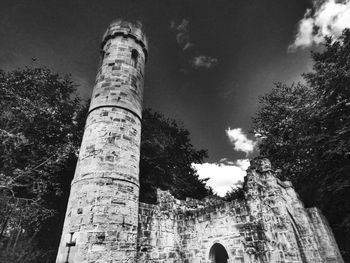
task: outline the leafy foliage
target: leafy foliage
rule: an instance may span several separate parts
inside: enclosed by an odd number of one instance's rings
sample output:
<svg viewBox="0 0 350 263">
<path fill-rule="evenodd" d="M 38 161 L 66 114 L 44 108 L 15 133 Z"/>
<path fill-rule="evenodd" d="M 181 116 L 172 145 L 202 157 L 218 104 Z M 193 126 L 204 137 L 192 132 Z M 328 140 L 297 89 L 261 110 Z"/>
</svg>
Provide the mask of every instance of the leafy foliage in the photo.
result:
<svg viewBox="0 0 350 263">
<path fill-rule="evenodd" d="M 18 251 L 18 247 L 32 248 L 42 229 L 43 224 L 57 212 L 55 201 L 63 201 L 58 197 L 62 196 L 62 181 L 70 181 L 71 175 L 62 173 L 72 161 L 76 159 L 76 155 L 80 142 L 84 120 L 84 106 L 76 95 L 76 88 L 68 76 L 63 79 L 46 68 L 25 68 L 6 73 L 0 71 L 0 138 L 1 142 L 0 149 L 0 190 L 1 204 L 0 239 L 5 249 L 1 249 L 2 255 L 8 259 L 12 258 L 13 262 L 24 262 L 30 260 L 29 256 L 24 260 Z M 47 242 L 42 242 L 44 248 Z M 37 256 L 35 262 L 40 262 Z M 34 242 L 27 243 L 28 239 Z M 14 254 L 10 257 L 11 250 Z M 12 235 L 16 236 L 15 241 Z"/>
<path fill-rule="evenodd" d="M 149 109 L 145 109 L 143 112 L 140 167 L 140 201 L 154 203 L 156 200 L 156 188 L 160 188 L 163 190 L 169 190 L 177 198 L 182 199 L 189 197 L 200 199 L 212 193 L 211 189 L 206 187 L 205 181 L 198 178 L 195 169 L 192 168 L 192 163 L 202 163 L 207 154 L 206 150 L 196 150 L 190 142 L 189 131 L 175 121 L 176 120 L 167 119 L 159 113 L 153 112 Z"/>
<path fill-rule="evenodd" d="M 232 187 L 225 195 L 223 199 L 226 201 L 241 200 L 243 200 L 245 198 L 244 193 L 244 189 L 241 187 Z"/>
<path fill-rule="evenodd" d="M 254 129 L 261 137 L 259 146 L 261 154 L 271 159 L 275 165 L 282 169 L 281 177 L 292 180 L 296 188 L 308 206 L 315 205 L 320 207 L 330 222 L 345 259 L 350 259 L 350 203 L 350 73 L 350 31 L 345 29 L 341 38 L 335 41 L 330 38 L 326 38 L 324 51 L 317 53 L 312 53 L 312 58 L 314 62 L 313 71 L 303 75 L 306 81 L 305 85 L 300 84 L 289 86 L 277 83 L 272 91 L 260 99 L 260 107 L 254 119 Z"/>
</svg>

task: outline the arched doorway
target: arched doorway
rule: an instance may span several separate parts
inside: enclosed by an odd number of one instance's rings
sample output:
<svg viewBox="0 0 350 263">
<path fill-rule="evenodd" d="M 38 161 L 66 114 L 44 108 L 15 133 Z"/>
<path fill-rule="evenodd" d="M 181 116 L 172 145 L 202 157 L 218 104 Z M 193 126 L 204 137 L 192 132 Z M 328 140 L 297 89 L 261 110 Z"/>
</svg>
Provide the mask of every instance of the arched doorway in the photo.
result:
<svg viewBox="0 0 350 263">
<path fill-rule="evenodd" d="M 226 250 L 221 244 L 217 243 L 215 243 L 211 248 L 209 254 L 210 262 L 213 263 L 227 263 L 228 258 L 228 254 Z"/>
</svg>

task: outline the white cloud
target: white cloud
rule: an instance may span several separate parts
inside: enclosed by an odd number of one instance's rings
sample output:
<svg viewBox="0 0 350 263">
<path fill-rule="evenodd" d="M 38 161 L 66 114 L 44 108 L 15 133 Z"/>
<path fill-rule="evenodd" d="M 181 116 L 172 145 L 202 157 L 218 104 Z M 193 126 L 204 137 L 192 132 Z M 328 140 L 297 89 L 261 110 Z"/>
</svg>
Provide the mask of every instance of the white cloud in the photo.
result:
<svg viewBox="0 0 350 263">
<path fill-rule="evenodd" d="M 192 43 L 188 42 L 184 45 L 183 50 L 184 51 L 193 47 L 195 45 Z"/>
<path fill-rule="evenodd" d="M 184 18 L 183 18 L 179 24 L 177 24 L 174 19 L 170 21 L 170 29 L 176 33 L 176 41 L 179 47 L 181 48 L 185 55 L 189 57 L 189 64 L 192 68 L 197 69 L 208 69 L 212 68 L 218 64 L 218 59 L 207 55 L 193 56 L 194 53 L 199 53 L 196 45 L 192 42 L 189 31 L 189 27 L 190 21 Z"/>
<path fill-rule="evenodd" d="M 189 21 L 187 19 L 183 18 L 181 23 L 177 26 L 177 29 L 178 31 L 187 32 L 188 30 Z"/>
<path fill-rule="evenodd" d="M 182 19 L 181 23 L 177 25 L 173 19 L 170 24 L 170 29 L 176 31 L 176 40 L 178 44 L 182 49 L 184 51 L 191 48 L 194 44 L 190 42 L 190 37 L 188 32 L 189 32 L 188 28 L 189 24 L 189 20 L 185 19 Z"/>
<path fill-rule="evenodd" d="M 229 128 L 225 130 L 226 134 L 233 145 L 235 150 L 245 152 L 247 156 L 251 153 L 252 153 L 256 144 L 257 143 L 252 140 L 250 140 L 247 136 L 242 130 L 243 129 L 239 128 L 231 129 L 229 126 Z"/>
<path fill-rule="evenodd" d="M 193 57 L 191 63 L 193 67 L 197 69 L 200 68 L 204 68 L 208 69 L 216 66 L 218 62 L 218 59 L 208 56 L 202 55 L 201 56 Z"/>
<path fill-rule="evenodd" d="M 195 169 L 196 169 L 200 179 L 210 178 L 207 183 L 219 196 L 223 196 L 233 187 L 238 187 L 242 184 L 244 177 L 246 174 L 246 170 L 249 166 L 249 159 L 241 159 L 234 162 L 229 161 L 225 158 L 218 163 L 210 163 L 196 164 L 192 164 Z"/>
<path fill-rule="evenodd" d="M 304 48 L 312 46 L 314 44 L 319 44 L 323 41 L 325 36 L 330 36 L 335 39 L 340 36 L 343 30 L 350 27 L 350 0 L 341 1 L 333 0 L 327 0 L 321 1 L 317 0 L 313 0 L 313 9 L 307 9 L 302 20 L 300 20 L 298 27 L 298 31 L 296 35 L 294 43 L 289 46 L 289 51 L 293 51 L 299 48 Z"/>
</svg>

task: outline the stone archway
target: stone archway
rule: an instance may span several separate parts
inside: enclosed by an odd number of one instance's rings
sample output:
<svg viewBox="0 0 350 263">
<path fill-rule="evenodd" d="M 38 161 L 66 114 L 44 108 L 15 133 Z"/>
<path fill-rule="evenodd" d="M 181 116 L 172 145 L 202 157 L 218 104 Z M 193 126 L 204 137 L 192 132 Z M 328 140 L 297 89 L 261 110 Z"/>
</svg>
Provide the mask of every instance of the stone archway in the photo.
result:
<svg viewBox="0 0 350 263">
<path fill-rule="evenodd" d="M 224 246 L 219 243 L 215 243 L 210 249 L 209 256 L 210 262 L 213 263 L 227 263 L 228 261 L 228 254 Z"/>
</svg>

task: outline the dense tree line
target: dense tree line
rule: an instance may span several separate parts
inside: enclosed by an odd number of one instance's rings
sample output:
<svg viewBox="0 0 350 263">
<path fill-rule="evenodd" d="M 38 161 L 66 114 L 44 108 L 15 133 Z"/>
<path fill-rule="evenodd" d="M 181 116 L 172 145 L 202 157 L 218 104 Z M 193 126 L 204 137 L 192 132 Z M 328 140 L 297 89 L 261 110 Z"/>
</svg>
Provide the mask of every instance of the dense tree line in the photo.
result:
<svg viewBox="0 0 350 263">
<path fill-rule="evenodd" d="M 312 53 L 313 71 L 302 75 L 306 82 L 289 86 L 281 83 L 276 83 L 272 91 L 260 99 L 260 107 L 254 119 L 254 132 L 260 136 L 260 154 L 271 159 L 272 163 L 282 170 L 281 178 L 291 180 L 307 206 L 318 206 L 326 216 L 333 230 L 345 260 L 350 261 L 350 122 L 350 30 L 345 30 L 339 39 L 326 38 L 322 51 Z"/>
<path fill-rule="evenodd" d="M 63 78 L 46 68 L 26 68 L 8 72 L 0 71 L 0 237 L 0 262 L 27 263 L 54 262 L 60 238 L 70 187 L 70 183 L 73 177 L 89 103 L 81 100 L 76 91 L 76 87 L 69 76 Z M 212 192 L 205 185 L 205 181 L 199 179 L 195 171 L 191 166 L 192 162 L 201 163 L 207 151 L 194 149 L 190 142 L 189 132 L 180 124 L 148 109 L 143 112 L 140 172 L 141 194 L 141 201 L 156 202 L 156 188 L 160 187 L 164 190 L 169 190 L 178 198 L 192 197 L 201 198 Z"/>
</svg>

